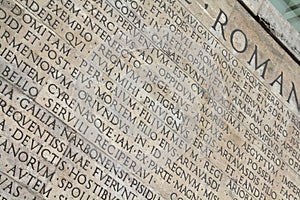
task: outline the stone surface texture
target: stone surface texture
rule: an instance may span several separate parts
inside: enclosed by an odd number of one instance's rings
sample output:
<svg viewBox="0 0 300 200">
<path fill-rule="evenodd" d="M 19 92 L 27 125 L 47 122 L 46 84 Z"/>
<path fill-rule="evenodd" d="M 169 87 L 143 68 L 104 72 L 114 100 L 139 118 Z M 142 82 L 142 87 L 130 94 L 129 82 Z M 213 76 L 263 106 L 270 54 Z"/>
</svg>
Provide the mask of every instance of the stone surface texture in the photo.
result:
<svg viewBox="0 0 300 200">
<path fill-rule="evenodd" d="M 14 199 L 39 200 L 170 200 L 288 199 L 300 199 L 300 74 L 297 53 L 293 59 L 238 1 L 226 0 L 168 0 L 164 1 L 136 0 L 1 0 L 0 6 L 0 200 Z M 283 23 L 278 26 L 277 18 L 266 1 L 244 1 L 257 16 L 274 16 L 274 21 L 268 21 L 272 27 L 288 27 Z M 283 36 L 293 51 L 297 52 L 299 47 L 299 37 L 289 29 L 290 34 Z"/>
</svg>

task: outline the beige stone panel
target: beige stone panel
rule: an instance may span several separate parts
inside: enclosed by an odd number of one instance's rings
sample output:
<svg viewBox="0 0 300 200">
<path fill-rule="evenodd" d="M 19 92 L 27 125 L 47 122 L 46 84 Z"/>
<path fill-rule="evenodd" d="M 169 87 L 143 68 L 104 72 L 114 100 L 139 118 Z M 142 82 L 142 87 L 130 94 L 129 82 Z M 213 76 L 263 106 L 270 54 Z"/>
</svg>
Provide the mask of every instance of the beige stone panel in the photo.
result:
<svg viewBox="0 0 300 200">
<path fill-rule="evenodd" d="M 248 8 L 252 11 L 250 12 L 253 12 L 254 15 L 257 15 L 260 8 L 264 2 L 266 0 L 252 0 L 254 1 L 248 0 L 242 0 L 242 1 L 247 7 Z"/>
</svg>

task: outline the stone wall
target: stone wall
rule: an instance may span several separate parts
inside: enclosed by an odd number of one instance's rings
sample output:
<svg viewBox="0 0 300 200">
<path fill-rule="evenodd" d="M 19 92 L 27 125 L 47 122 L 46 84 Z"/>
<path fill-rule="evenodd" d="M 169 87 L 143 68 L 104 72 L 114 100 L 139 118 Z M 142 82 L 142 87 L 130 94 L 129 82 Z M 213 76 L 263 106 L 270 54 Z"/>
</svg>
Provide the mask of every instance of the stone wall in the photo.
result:
<svg viewBox="0 0 300 200">
<path fill-rule="evenodd" d="M 261 26 L 238 1 L 214 0 L 209 1 L 143 0 L 120 0 L 112 1 L 90 0 L 46 0 L 42 1 L 24 0 L 1 0 L 0 10 L 0 199 L 115 200 L 119 199 L 134 200 L 266 199 L 300 199 L 300 164 L 299 147 L 300 135 L 299 106 L 300 96 L 299 65 Z"/>
</svg>

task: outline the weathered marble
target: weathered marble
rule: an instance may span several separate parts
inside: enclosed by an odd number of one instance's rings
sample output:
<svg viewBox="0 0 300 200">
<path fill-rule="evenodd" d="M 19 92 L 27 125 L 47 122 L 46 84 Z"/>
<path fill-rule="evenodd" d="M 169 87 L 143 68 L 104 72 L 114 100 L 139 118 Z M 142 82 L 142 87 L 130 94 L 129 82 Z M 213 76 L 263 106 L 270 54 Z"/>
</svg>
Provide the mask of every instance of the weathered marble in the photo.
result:
<svg viewBox="0 0 300 200">
<path fill-rule="evenodd" d="M 238 1 L 156 1 L 130 0 L 126 1 L 66 0 L 59 1 L 51 0 L 40 1 L 2 0 L 0 8 L 0 171 L 0 199 L 41 199 L 76 200 L 111 199 L 146 200 L 255 199 L 300 199 L 300 168 L 299 145 L 300 138 L 299 103 L 299 64 L 260 26 Z M 253 9 L 259 10 L 259 2 L 252 2 Z"/>
</svg>

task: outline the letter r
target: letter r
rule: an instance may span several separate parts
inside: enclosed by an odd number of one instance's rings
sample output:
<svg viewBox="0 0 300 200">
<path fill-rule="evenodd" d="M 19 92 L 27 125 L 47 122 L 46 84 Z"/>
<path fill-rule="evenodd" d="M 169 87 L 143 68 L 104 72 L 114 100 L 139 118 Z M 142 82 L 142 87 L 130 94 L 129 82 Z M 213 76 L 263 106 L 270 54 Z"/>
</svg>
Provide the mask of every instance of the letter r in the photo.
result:
<svg viewBox="0 0 300 200">
<path fill-rule="evenodd" d="M 219 23 L 221 29 L 221 33 L 225 41 L 226 41 L 224 33 L 224 27 L 227 23 L 228 22 L 228 18 L 225 12 L 223 12 L 220 8 L 220 11 L 213 26 L 211 27 L 216 31 L 217 31 L 216 28 Z M 222 21 L 220 20 L 223 19 Z"/>
</svg>

